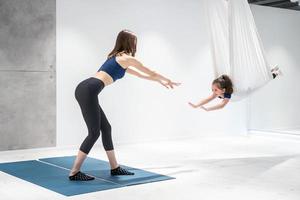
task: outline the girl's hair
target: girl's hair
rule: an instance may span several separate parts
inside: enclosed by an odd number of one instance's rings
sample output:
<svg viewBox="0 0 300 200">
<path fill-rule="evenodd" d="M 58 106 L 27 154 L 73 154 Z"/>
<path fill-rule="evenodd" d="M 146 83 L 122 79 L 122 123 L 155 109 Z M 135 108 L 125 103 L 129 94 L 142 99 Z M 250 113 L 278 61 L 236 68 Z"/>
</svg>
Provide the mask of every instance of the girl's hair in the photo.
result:
<svg viewBox="0 0 300 200">
<path fill-rule="evenodd" d="M 230 80 L 229 76 L 225 75 L 222 75 L 216 79 L 211 83 L 213 84 L 217 84 L 220 89 L 225 89 L 225 93 L 232 94 L 233 92 L 233 85 L 231 79 Z"/>
<path fill-rule="evenodd" d="M 137 39 L 136 35 L 132 32 L 128 30 L 125 29 L 125 30 L 120 31 L 117 37 L 114 49 L 109 53 L 108 58 L 112 58 L 111 57 L 120 55 L 123 53 L 127 54 L 131 54 L 134 58 L 136 51 L 136 47 Z"/>
</svg>

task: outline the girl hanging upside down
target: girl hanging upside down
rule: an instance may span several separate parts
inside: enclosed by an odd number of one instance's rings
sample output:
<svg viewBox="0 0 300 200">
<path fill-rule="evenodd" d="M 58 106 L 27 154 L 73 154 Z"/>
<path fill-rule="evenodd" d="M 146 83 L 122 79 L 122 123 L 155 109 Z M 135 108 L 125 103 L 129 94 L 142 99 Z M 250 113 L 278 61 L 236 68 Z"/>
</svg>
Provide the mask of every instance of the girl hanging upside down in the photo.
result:
<svg viewBox="0 0 300 200">
<path fill-rule="evenodd" d="M 228 103 L 229 102 L 234 91 L 233 88 L 233 84 L 231 80 L 228 75 L 222 75 L 216 79 L 212 82 L 212 91 L 213 93 L 208 97 L 200 101 L 199 103 L 195 104 L 189 102 L 189 105 L 193 107 L 193 108 L 197 108 L 199 107 L 204 110 L 207 111 L 211 111 L 221 109 L 225 107 Z M 223 100 L 219 104 L 209 107 L 203 106 L 216 98 L 217 97 Z M 280 69 L 276 66 L 271 71 L 274 80 L 278 75 L 282 74 L 281 73 Z"/>
</svg>

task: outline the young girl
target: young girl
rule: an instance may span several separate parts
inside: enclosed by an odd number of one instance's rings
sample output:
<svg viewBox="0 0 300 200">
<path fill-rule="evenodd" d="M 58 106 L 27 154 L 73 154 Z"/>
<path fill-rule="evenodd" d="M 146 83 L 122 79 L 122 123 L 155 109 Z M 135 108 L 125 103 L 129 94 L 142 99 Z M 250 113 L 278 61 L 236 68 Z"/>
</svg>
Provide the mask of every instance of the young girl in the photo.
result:
<svg viewBox="0 0 300 200">
<path fill-rule="evenodd" d="M 190 102 L 188 104 L 194 108 L 198 108 L 199 107 L 206 111 L 210 111 L 219 109 L 224 108 L 229 101 L 233 92 L 233 85 L 231 80 L 227 75 L 223 75 L 213 81 L 212 84 L 212 91 L 213 93 L 208 97 L 202 100 L 197 104 L 194 104 Z M 205 107 L 203 106 L 217 97 L 223 99 L 220 103 L 214 106 L 209 107 Z"/>
<path fill-rule="evenodd" d="M 231 79 L 226 75 L 221 75 L 219 78 L 215 79 L 212 83 L 212 91 L 213 93 L 208 97 L 202 100 L 197 104 L 194 104 L 190 102 L 188 104 L 194 108 L 198 108 L 199 107 L 204 110 L 207 111 L 211 111 L 221 109 L 225 107 L 227 105 L 231 98 L 232 93 L 234 92 L 233 87 L 233 85 Z M 217 96 L 223 100 L 218 104 L 210 107 L 207 107 L 203 106 L 216 98 Z M 278 75 L 282 74 L 281 73 L 280 69 L 276 66 L 271 71 L 274 80 Z"/>
<path fill-rule="evenodd" d="M 107 86 L 122 78 L 127 73 L 135 76 L 141 78 L 159 83 L 167 88 L 172 88 L 180 83 L 176 83 L 154 71 L 146 67 L 139 61 L 135 57 L 137 41 L 135 34 L 128 30 L 122 30 L 118 35 L 114 49 L 108 55 L 107 59 L 95 75 L 81 82 L 77 87 L 75 91 L 75 97 L 78 102 L 82 112 L 82 114 L 88 128 L 88 135 L 81 145 L 72 169 L 69 175 L 69 179 L 73 181 L 86 181 L 95 179 L 93 177 L 81 172 L 80 169 L 85 159 L 96 141 L 100 135 L 100 130 L 102 134 L 102 142 L 110 164 L 111 170 L 110 172 L 112 176 L 117 175 L 134 175 L 134 173 L 130 172 L 123 168 L 118 164 L 115 156 L 111 133 L 111 126 L 98 101 L 98 94 Z"/>
</svg>

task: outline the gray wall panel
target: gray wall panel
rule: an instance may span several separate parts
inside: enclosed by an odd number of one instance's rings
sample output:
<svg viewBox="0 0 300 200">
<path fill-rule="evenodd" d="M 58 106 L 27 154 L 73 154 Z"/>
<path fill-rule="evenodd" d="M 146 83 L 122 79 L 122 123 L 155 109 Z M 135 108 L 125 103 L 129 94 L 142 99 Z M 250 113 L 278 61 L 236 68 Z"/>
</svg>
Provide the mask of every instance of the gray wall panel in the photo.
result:
<svg viewBox="0 0 300 200">
<path fill-rule="evenodd" d="M 0 0 L 0 69 L 11 70 L 11 69 L 22 70 L 48 70 L 50 65 L 55 66 L 55 53 L 54 55 L 55 48 L 55 0 Z"/>
<path fill-rule="evenodd" d="M 56 20 L 56 4 L 55 0 L 0 0 L 0 103 L 0 150 L 6 150 L 30 148 L 55 146 L 56 140 L 56 85 L 55 81 L 56 77 L 55 71 L 56 55 L 56 30 L 55 26 Z"/>
<path fill-rule="evenodd" d="M 53 75 L 54 72 L 34 72 L 30 73 L 24 72 L 2 72 L 0 75 L 0 83 L 1 87 L 0 94 L 1 97 L 0 102 L 0 107 L 1 113 L 0 118 L 1 136 L 5 135 L 4 139 L 1 138 L 1 141 L 0 150 L 6 150 L 36 147 L 46 147 L 55 145 L 55 139 L 54 135 L 55 131 L 56 117 L 55 100 L 55 79 Z"/>
</svg>

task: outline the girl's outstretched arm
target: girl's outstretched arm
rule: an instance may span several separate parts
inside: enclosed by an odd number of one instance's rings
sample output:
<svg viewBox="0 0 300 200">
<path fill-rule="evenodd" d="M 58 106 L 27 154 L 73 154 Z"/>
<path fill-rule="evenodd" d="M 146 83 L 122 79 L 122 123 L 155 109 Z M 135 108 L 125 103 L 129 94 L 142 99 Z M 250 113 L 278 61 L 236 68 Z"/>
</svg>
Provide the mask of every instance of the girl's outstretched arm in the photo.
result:
<svg viewBox="0 0 300 200">
<path fill-rule="evenodd" d="M 189 105 L 193 107 L 193 108 L 197 108 L 206 104 L 216 98 L 216 95 L 215 94 L 211 94 L 210 96 L 202 100 L 198 103 L 196 104 L 192 104 L 194 103 L 189 102 Z"/>
<path fill-rule="evenodd" d="M 208 107 L 201 106 L 201 108 L 205 110 L 206 111 L 211 111 L 221 109 L 225 107 L 230 100 L 231 99 L 225 98 L 222 102 L 214 106 Z"/>
</svg>

